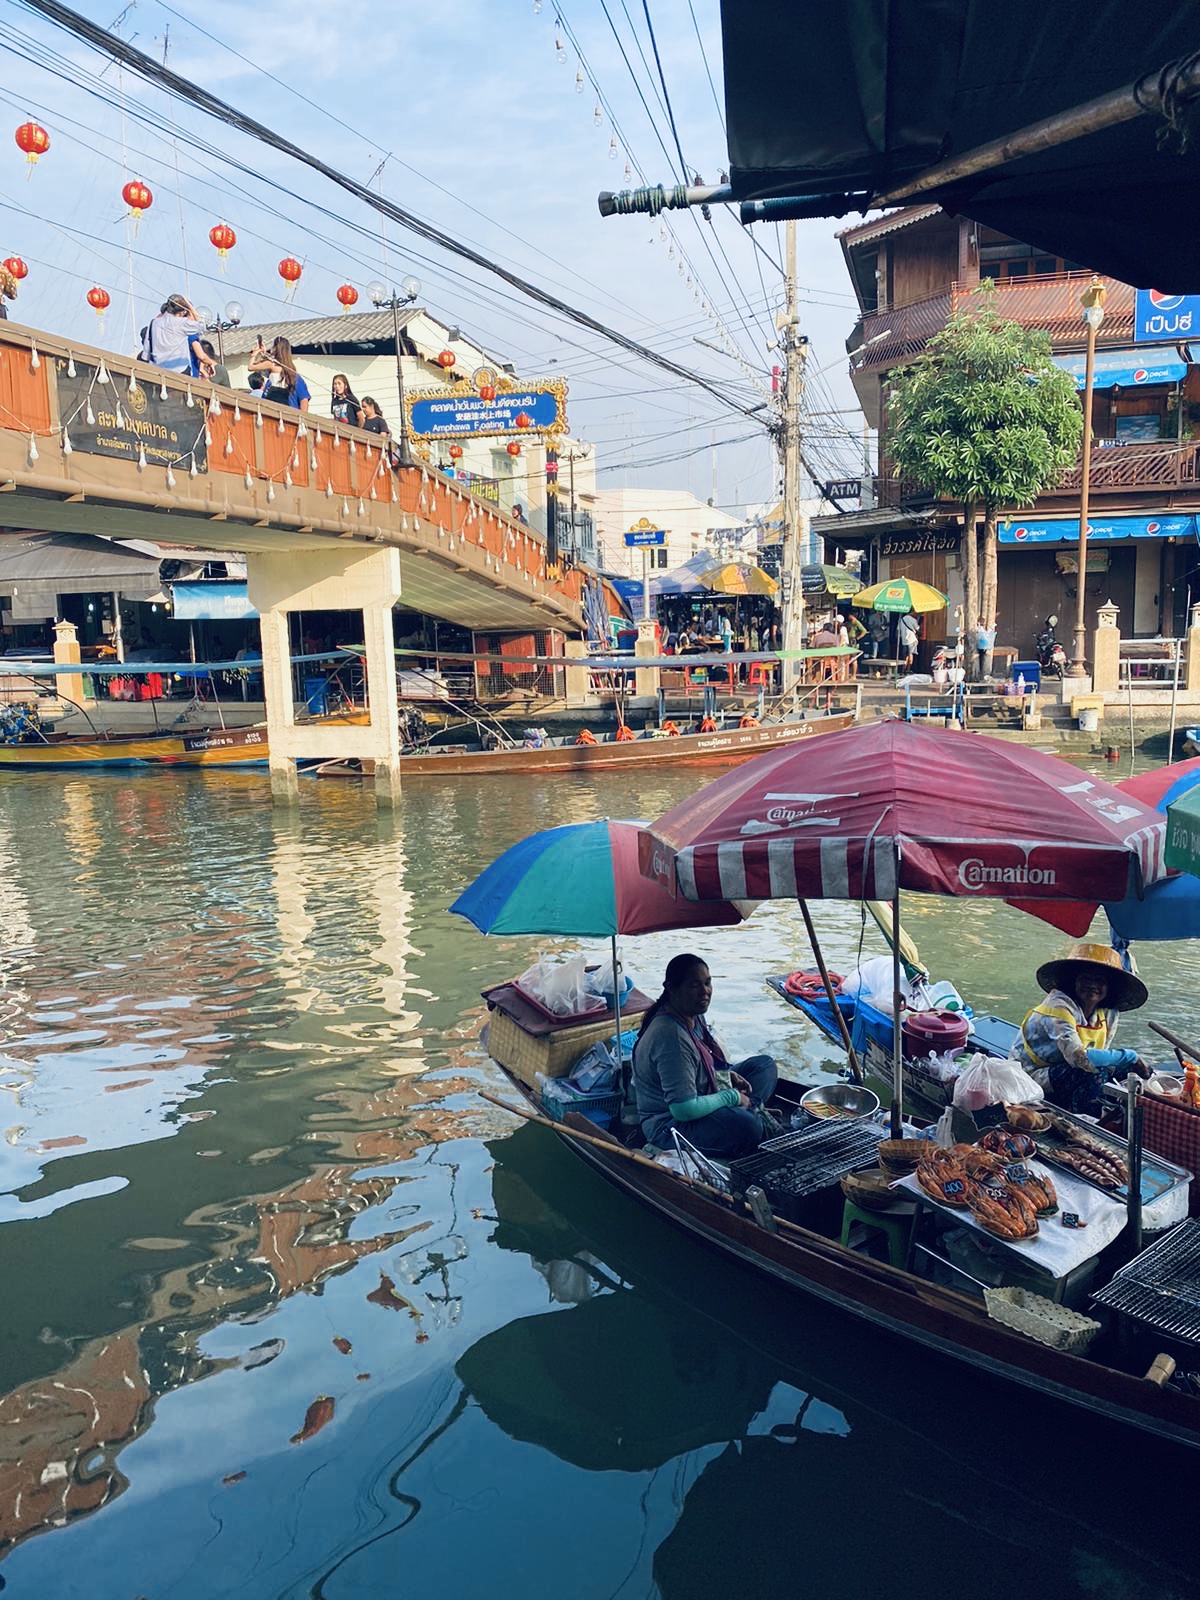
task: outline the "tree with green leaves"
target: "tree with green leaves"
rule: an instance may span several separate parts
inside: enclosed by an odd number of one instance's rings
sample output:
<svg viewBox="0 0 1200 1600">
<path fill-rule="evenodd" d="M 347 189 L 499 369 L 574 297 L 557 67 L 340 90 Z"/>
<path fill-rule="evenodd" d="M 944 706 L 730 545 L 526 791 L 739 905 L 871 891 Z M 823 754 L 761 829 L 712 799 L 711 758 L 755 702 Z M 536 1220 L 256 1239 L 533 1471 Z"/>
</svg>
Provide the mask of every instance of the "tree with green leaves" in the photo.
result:
<svg viewBox="0 0 1200 1600">
<path fill-rule="evenodd" d="M 972 639 L 979 617 L 990 631 L 996 627 L 997 581 L 996 527 L 1001 511 L 1027 509 L 1078 460 L 1083 421 L 1073 378 L 1053 363 L 1049 334 L 1000 317 L 993 283 L 986 279 L 967 306 L 955 313 L 912 365 L 889 373 L 887 450 L 899 475 L 911 476 L 939 495 L 963 505 L 964 628 Z M 976 520 L 981 509 L 984 518 L 982 553 L 978 547 Z M 967 646 L 968 670 L 975 653 Z"/>
</svg>

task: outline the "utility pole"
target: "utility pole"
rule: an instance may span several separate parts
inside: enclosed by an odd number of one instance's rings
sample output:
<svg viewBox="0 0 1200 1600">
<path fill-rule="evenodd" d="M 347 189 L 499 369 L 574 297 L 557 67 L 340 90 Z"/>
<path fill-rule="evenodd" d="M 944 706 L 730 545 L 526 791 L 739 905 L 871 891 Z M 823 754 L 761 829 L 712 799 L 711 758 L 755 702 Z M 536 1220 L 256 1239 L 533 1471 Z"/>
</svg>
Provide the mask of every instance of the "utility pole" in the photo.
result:
<svg viewBox="0 0 1200 1600">
<path fill-rule="evenodd" d="M 779 325 L 784 361 L 782 403 L 779 436 L 784 482 L 784 532 L 781 564 L 782 646 L 785 652 L 803 648 L 803 601 L 801 568 L 809 531 L 808 518 L 802 514 L 800 489 L 801 453 L 801 412 L 808 341 L 799 331 L 796 273 L 796 224 L 790 220 L 785 227 L 786 255 L 786 305 Z M 801 664 L 798 659 L 784 660 L 782 674 L 783 687 L 790 688 L 796 683 Z"/>
</svg>

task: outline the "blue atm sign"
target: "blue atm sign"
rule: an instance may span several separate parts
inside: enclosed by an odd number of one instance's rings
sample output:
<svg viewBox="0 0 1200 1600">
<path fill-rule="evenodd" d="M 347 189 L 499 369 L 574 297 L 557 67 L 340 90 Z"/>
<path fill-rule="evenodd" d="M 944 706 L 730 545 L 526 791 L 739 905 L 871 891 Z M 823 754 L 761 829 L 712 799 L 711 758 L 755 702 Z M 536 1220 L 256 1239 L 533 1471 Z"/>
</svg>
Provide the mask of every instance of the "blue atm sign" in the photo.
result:
<svg viewBox="0 0 1200 1600">
<path fill-rule="evenodd" d="M 1138 342 L 1182 340 L 1193 338 L 1200 339 L 1200 295 L 1175 295 L 1148 289 L 1137 289 L 1136 294 L 1134 339 Z"/>
</svg>

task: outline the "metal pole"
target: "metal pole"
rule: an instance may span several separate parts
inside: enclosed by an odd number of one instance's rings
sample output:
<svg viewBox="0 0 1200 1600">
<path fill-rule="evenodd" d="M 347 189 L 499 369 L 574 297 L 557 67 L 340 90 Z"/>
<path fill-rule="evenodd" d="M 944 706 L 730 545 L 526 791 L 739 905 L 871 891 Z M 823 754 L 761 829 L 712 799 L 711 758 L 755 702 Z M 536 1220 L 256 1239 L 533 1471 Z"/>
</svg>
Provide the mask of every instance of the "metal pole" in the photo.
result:
<svg viewBox="0 0 1200 1600">
<path fill-rule="evenodd" d="M 399 300 L 394 294 L 389 302 L 393 313 L 395 354 L 396 362 L 399 411 L 399 447 L 401 461 L 407 461 L 407 429 L 405 411 L 400 325 L 398 316 Z"/>
<path fill-rule="evenodd" d="M 854 1083 L 862 1084 L 863 1076 L 845 1019 L 838 1003 L 806 900 L 800 898 L 799 903 L 806 929 L 826 994 L 834 1016 L 847 1056 Z"/>
<path fill-rule="evenodd" d="M 1106 292 L 1102 281 L 1095 277 L 1081 298 L 1087 327 L 1087 335 L 1083 417 L 1076 615 L 1073 658 L 1069 670 L 1069 677 L 1083 677 L 1087 675 L 1085 606 L 1086 600 L 1086 574 L 1094 382 L 1094 364 L 1097 333 L 1103 319 L 1103 305 Z"/>
<path fill-rule="evenodd" d="M 893 1139 L 902 1138 L 903 1102 L 903 1083 L 901 959 L 900 948 L 902 934 L 900 912 L 899 863 L 898 851 L 895 862 L 897 879 L 892 909 L 893 1003 L 894 1007 L 892 1100 L 890 1110 L 890 1134 Z"/>
<path fill-rule="evenodd" d="M 1130 1259 L 1139 1254 L 1142 1248 L 1142 1212 L 1141 1189 L 1143 1141 L 1143 1109 L 1141 1097 L 1141 1080 L 1131 1071 L 1127 1079 L 1128 1109 L 1128 1138 L 1127 1161 L 1130 1175 L 1128 1188 L 1127 1209 Z"/>
<path fill-rule="evenodd" d="M 785 323 L 781 333 L 784 344 L 785 376 L 780 434 L 783 459 L 784 487 L 784 523 L 781 580 L 783 611 L 782 650 L 797 651 L 803 647 L 803 616 L 800 484 L 801 444 L 800 410 L 803 392 L 807 340 L 799 335 L 796 290 L 796 223 L 788 222 L 786 229 L 786 300 Z M 799 660 L 785 657 L 782 666 L 782 686 L 786 689 L 795 686 L 800 669 Z"/>
<path fill-rule="evenodd" d="M 1182 661 L 1182 641 L 1173 639 L 1173 678 L 1167 758 L 1168 763 L 1172 762 L 1176 727 L 1180 672 Z"/>
</svg>

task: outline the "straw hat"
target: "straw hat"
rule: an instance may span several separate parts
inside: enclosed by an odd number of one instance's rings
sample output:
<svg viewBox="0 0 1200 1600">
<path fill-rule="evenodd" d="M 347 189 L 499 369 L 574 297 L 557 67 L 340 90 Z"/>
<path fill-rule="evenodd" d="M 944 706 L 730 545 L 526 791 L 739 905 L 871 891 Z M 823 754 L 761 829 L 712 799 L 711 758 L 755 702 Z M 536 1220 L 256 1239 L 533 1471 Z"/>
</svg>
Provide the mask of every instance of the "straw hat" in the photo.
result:
<svg viewBox="0 0 1200 1600">
<path fill-rule="evenodd" d="M 1083 972 L 1089 972 L 1104 979 L 1108 986 L 1107 1008 L 1125 1011 L 1140 1008 L 1148 998 L 1148 990 L 1136 973 L 1125 969 L 1120 956 L 1112 947 L 1098 943 L 1078 942 L 1071 945 L 1058 957 L 1045 963 L 1037 970 L 1036 981 L 1045 993 L 1057 988 L 1073 995 L 1075 979 Z"/>
</svg>

